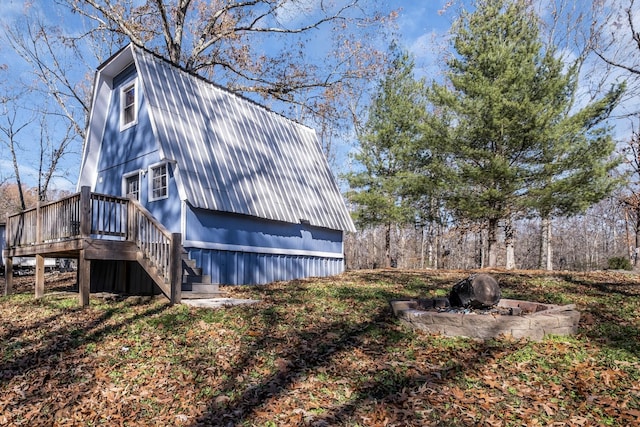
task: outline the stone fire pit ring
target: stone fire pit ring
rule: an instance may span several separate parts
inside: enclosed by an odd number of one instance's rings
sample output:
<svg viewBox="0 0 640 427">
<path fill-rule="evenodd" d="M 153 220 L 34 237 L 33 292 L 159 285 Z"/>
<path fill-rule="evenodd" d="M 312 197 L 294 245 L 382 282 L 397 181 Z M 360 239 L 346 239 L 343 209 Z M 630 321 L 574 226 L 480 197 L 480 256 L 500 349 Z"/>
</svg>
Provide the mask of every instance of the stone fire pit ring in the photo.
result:
<svg viewBox="0 0 640 427">
<path fill-rule="evenodd" d="M 390 301 L 391 308 L 401 323 L 415 330 L 451 337 L 465 337 L 483 339 L 496 338 L 502 336 L 509 336 L 517 339 L 524 338 L 534 341 L 541 341 L 545 336 L 552 335 L 567 336 L 576 334 L 581 313 L 575 309 L 575 304 L 565 305 L 556 305 L 510 299 L 501 299 L 496 307 L 500 312 L 481 312 L 470 310 L 455 310 L 451 311 L 438 308 L 442 299 L 397 299 Z"/>
</svg>

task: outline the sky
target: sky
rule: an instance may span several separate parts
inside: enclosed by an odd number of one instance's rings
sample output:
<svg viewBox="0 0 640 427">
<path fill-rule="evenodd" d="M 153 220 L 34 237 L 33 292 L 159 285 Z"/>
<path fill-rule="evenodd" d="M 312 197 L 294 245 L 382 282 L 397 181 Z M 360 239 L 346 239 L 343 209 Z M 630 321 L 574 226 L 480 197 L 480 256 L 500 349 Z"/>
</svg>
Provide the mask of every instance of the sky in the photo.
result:
<svg viewBox="0 0 640 427">
<path fill-rule="evenodd" d="M 448 32 L 460 5 L 471 5 L 471 0 L 403 0 L 381 1 L 385 6 L 399 11 L 396 24 L 401 45 L 415 57 L 416 73 L 429 79 L 436 78 L 441 73 Z M 87 30 L 78 17 L 50 0 L 31 0 L 27 1 L 9 0 L 0 0 L 0 25 L 10 25 L 26 13 L 30 15 L 39 11 L 45 19 L 60 24 L 66 31 L 78 33 Z M 34 185 L 38 171 L 33 167 L 38 163 L 33 154 L 39 150 L 35 142 L 39 140 L 38 126 L 30 126 L 29 132 L 21 133 L 19 139 L 22 150 L 20 154 L 20 166 L 23 179 L 30 185 Z M 6 85 L 13 81 L 30 79 L 29 65 L 19 60 L 6 43 L 0 43 L 0 85 Z M 80 148 L 76 146 L 72 153 L 65 157 L 61 169 L 68 176 L 56 178 L 51 186 L 56 189 L 74 191 L 79 168 Z M 303 19 L 302 15 L 317 8 L 320 0 L 301 0 L 302 7 L 293 8 L 282 13 L 279 19 L 292 23 Z M 12 170 L 7 151 L 0 146 L 0 181 L 10 175 Z M 45 101 L 36 97 L 25 97 L 25 105 L 44 103 Z M 622 139 L 628 132 L 628 118 L 626 128 L 623 123 L 615 132 Z M 84 68 L 84 73 L 94 71 L 86 69 L 99 66 L 100 61 L 96 58 L 94 63 Z M 316 43 L 321 46 L 324 35 L 319 31 Z M 546 5 L 551 2 L 542 0 L 534 0 Z M 576 4 L 591 3 L 576 0 Z M 83 78 L 84 74 L 78 74 L 78 79 Z M 570 58 L 571 52 L 564 51 Z"/>
</svg>

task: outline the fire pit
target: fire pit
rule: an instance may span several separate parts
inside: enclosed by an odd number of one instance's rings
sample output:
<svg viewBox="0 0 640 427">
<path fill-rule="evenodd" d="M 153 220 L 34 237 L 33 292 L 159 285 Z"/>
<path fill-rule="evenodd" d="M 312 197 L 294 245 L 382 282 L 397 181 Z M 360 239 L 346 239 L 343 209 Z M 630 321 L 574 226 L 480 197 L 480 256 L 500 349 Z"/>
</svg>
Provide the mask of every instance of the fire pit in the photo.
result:
<svg viewBox="0 0 640 427">
<path fill-rule="evenodd" d="M 494 338 L 502 335 L 539 341 L 548 335 L 572 335 L 576 333 L 580 315 L 573 305 L 557 305 L 510 299 L 500 299 L 497 303 L 490 305 L 473 303 L 473 291 L 470 291 L 471 297 L 465 306 L 452 306 L 449 300 L 456 301 L 461 300 L 456 296 L 452 297 L 460 286 L 460 281 L 452 290 L 449 298 L 421 299 L 397 299 L 390 302 L 394 313 L 402 323 L 414 329 L 446 336 L 458 336 L 483 339 Z M 485 286 L 488 278 L 484 277 L 479 282 Z M 474 283 L 474 276 L 464 280 Z"/>
</svg>

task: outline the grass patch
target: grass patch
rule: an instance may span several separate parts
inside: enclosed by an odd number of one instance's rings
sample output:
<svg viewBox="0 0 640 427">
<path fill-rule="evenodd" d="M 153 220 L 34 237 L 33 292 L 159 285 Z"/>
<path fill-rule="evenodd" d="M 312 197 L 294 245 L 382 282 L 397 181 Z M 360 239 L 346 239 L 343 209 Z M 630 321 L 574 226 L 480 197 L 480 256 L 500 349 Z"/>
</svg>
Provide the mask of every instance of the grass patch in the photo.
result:
<svg viewBox="0 0 640 427">
<path fill-rule="evenodd" d="M 162 300 L 130 305 L 127 300 L 106 302 L 92 299 L 90 308 L 77 308 L 77 294 L 57 295 L 34 300 L 32 286 L 0 300 L 0 425 L 200 425 L 279 426 L 320 425 L 357 426 L 390 424 L 407 426 L 444 425 L 635 425 L 640 415 L 640 284 L 634 275 L 615 273 L 579 273 L 495 272 L 505 297 L 561 304 L 575 304 L 582 314 L 578 337 L 549 337 L 538 343 L 506 339 L 476 340 L 423 335 L 403 328 L 391 314 L 388 303 L 391 298 L 445 296 L 453 285 L 469 272 L 443 271 L 383 271 L 349 272 L 337 278 L 305 280 L 254 287 L 226 287 L 233 297 L 260 299 L 257 305 L 210 310 L 169 304 Z"/>
</svg>

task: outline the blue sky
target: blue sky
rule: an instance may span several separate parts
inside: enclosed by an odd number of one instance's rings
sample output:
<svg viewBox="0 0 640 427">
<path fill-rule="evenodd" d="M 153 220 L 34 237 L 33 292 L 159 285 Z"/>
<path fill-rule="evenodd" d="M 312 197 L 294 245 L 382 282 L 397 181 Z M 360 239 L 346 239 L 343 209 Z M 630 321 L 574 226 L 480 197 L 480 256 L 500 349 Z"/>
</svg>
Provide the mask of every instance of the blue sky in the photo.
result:
<svg viewBox="0 0 640 427">
<path fill-rule="evenodd" d="M 436 78 L 441 69 L 447 34 L 460 5 L 471 4 L 469 0 L 457 0 L 449 7 L 450 0 L 397 0 L 380 2 L 390 9 L 399 10 L 397 29 L 402 45 L 414 55 L 418 73 L 429 78 Z M 70 32 L 80 32 L 85 30 L 77 15 L 73 15 L 50 0 L 19 1 L 15 0 L 0 0 L 0 23 L 4 25 L 10 24 L 24 14 L 39 11 L 47 21 L 58 23 Z M 16 59 L 10 48 L 4 42 L 0 44 L 0 84 L 5 85 L 20 79 L 30 79 L 29 68 L 25 63 Z M 31 145 L 39 138 L 36 127 L 33 127 L 31 135 L 25 135 L 21 140 L 23 151 L 20 158 L 23 177 L 29 185 L 34 185 L 37 172 L 33 168 L 36 162 L 32 155 L 39 150 Z M 55 180 L 53 186 L 59 189 L 73 190 L 79 167 L 80 154 L 77 146 L 75 152 L 66 157 L 61 169 L 69 174 L 68 178 Z M 6 150 L 0 147 L 0 179 L 7 176 L 10 172 L 9 158 Z M 300 11 L 291 10 L 287 16 L 282 18 L 294 22 L 300 15 Z M 25 98 L 25 104 L 45 102 L 42 99 Z M 78 79 L 83 78 L 83 73 L 94 72 L 86 67 L 79 70 Z M 322 45 L 323 33 L 318 32 L 318 38 L 315 42 Z M 317 0 L 307 0 L 307 4 L 312 10 Z M 90 69 L 98 66 L 100 62 L 96 57 L 94 64 L 88 64 Z M 540 0 L 544 5 L 549 4 Z"/>
</svg>

